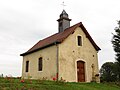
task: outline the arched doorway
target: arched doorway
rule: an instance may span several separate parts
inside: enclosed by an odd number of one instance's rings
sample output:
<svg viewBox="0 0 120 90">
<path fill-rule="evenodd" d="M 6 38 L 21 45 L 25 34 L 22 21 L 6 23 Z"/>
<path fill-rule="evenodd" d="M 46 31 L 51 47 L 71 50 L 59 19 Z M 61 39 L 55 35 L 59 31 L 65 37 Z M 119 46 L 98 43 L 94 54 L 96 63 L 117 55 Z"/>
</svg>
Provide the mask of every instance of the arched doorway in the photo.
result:
<svg viewBox="0 0 120 90">
<path fill-rule="evenodd" d="M 85 62 L 81 61 L 77 61 L 77 74 L 78 82 L 85 82 Z"/>
</svg>

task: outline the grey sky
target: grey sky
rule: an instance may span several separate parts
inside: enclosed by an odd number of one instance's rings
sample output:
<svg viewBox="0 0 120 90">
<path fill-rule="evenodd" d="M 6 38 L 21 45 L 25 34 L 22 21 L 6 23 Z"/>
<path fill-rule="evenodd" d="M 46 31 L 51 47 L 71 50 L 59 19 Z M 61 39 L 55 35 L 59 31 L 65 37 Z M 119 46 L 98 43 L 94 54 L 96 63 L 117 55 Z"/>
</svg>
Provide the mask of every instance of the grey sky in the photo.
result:
<svg viewBox="0 0 120 90">
<path fill-rule="evenodd" d="M 63 0 L 0 0 L 0 75 L 2 72 L 5 76 L 6 75 L 10 74 L 14 76 L 21 76 L 22 64 L 22 57 L 18 56 L 22 53 L 26 51 L 30 48 L 41 39 L 42 39 L 57 32 L 58 30 L 58 24 L 56 20 L 60 17 L 59 16 L 63 9 L 61 5 L 63 1 Z M 100 66 L 105 62 L 110 61 L 114 61 L 114 53 L 111 42 L 112 34 L 110 33 L 114 32 L 114 28 L 117 26 L 117 22 L 120 18 L 120 13 L 119 11 L 120 7 L 119 2 L 120 4 L 120 0 L 64 0 L 64 1 L 67 6 L 65 8 L 66 12 L 68 13 L 70 18 L 72 19 L 71 24 L 71 25 L 75 24 L 79 22 L 82 22 L 94 40 L 97 44 L 102 50 L 99 53 L 99 66 Z"/>
</svg>

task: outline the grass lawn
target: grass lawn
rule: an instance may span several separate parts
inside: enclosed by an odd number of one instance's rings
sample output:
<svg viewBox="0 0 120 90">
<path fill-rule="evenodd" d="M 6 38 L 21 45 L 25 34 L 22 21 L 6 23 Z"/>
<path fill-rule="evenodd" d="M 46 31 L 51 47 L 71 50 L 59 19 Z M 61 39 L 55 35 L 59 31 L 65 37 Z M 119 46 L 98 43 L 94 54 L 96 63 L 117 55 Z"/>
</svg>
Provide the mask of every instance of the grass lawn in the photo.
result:
<svg viewBox="0 0 120 90">
<path fill-rule="evenodd" d="M 25 80 L 21 81 L 20 79 L 6 79 L 0 78 L 0 90 L 120 90 L 120 87 L 119 87 L 114 84 L 110 84 L 94 83 L 75 83 L 65 82 L 67 83 L 63 82 L 48 81 L 38 80 Z"/>
</svg>

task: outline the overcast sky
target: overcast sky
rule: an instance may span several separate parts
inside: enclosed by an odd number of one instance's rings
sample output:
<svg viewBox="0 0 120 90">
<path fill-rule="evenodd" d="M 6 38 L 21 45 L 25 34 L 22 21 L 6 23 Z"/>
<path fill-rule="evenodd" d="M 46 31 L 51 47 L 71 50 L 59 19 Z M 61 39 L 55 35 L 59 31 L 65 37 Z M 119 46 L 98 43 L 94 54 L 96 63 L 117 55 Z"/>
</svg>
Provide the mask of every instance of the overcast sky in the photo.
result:
<svg viewBox="0 0 120 90">
<path fill-rule="evenodd" d="M 19 55 L 24 52 L 25 52 L 40 40 L 46 37 L 58 32 L 58 24 L 56 20 L 60 17 L 59 16 L 63 9 L 62 4 L 63 0 L 0 0 L 0 74 L 8 75 L 10 74 L 13 76 L 21 76 L 22 68 L 22 57 Z M 79 22 L 82 22 L 94 40 L 101 49 L 101 50 L 98 55 L 99 55 L 99 68 L 103 63 L 111 61 L 115 61 L 114 58 L 114 53 L 111 42 L 112 36 L 113 31 L 114 33 L 114 29 L 117 25 L 117 20 L 120 20 L 120 10 L 119 12 L 120 6 L 120 0 L 64 0 L 64 1 L 67 6 L 63 7 L 69 15 L 69 18 L 72 19 L 71 24 L 72 25 L 73 25 Z"/>
</svg>

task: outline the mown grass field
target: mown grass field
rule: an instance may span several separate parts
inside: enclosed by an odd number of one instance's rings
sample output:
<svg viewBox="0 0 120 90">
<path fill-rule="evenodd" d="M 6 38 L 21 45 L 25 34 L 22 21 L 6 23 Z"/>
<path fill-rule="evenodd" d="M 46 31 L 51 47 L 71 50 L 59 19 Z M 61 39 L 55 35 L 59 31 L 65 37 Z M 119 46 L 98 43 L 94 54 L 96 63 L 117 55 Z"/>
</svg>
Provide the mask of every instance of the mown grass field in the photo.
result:
<svg viewBox="0 0 120 90">
<path fill-rule="evenodd" d="M 120 90 L 120 87 L 114 84 L 110 84 L 96 83 L 78 83 L 62 82 L 51 81 L 41 80 L 27 80 L 13 79 L 9 78 L 11 79 L 5 78 L 0 78 L 0 90 Z"/>
</svg>

